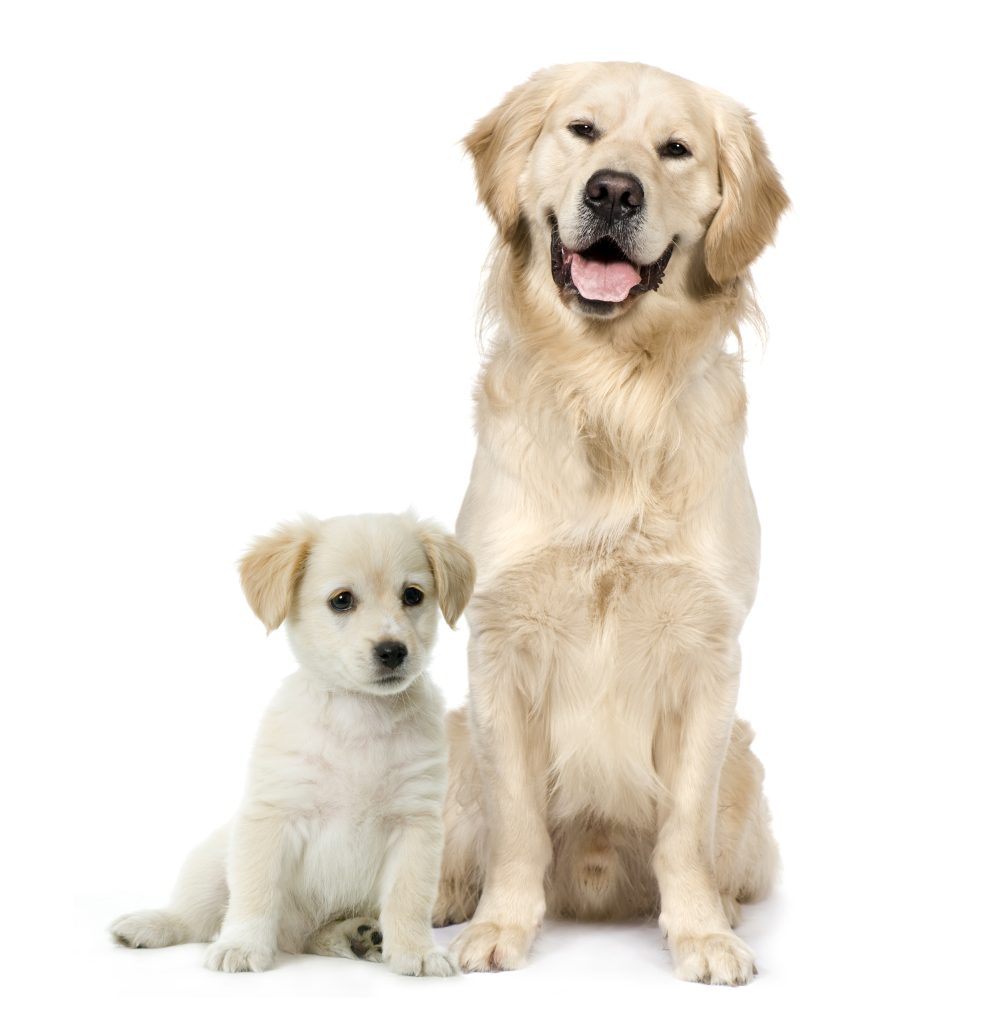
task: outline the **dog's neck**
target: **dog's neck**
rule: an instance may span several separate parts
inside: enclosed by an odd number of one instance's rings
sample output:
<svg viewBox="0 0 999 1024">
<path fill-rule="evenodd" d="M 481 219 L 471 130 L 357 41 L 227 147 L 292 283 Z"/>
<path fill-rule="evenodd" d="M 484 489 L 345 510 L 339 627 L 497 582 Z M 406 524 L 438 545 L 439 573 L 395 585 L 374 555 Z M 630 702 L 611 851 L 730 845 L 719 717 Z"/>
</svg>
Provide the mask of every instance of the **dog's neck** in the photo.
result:
<svg viewBox="0 0 999 1024">
<path fill-rule="evenodd" d="M 731 458 L 743 445 L 745 397 L 740 354 L 726 349 L 742 318 L 753 315 L 748 286 L 740 284 L 728 292 L 694 300 L 677 284 L 669 294 L 643 296 L 634 309 L 611 321 L 587 320 L 568 310 L 550 290 L 525 281 L 523 290 L 494 291 L 496 334 L 482 378 L 479 399 L 502 418 L 504 410 L 517 409 L 519 416 L 535 417 L 526 428 L 542 442 L 546 435 L 545 418 L 555 414 L 570 425 L 591 478 L 579 506 L 580 529 L 612 534 L 630 528 L 654 510 L 661 525 L 683 521 L 703 497 L 708 481 L 719 479 L 720 472 L 702 473 L 704 465 Z M 496 265 L 493 277 L 501 279 L 506 270 Z"/>
</svg>

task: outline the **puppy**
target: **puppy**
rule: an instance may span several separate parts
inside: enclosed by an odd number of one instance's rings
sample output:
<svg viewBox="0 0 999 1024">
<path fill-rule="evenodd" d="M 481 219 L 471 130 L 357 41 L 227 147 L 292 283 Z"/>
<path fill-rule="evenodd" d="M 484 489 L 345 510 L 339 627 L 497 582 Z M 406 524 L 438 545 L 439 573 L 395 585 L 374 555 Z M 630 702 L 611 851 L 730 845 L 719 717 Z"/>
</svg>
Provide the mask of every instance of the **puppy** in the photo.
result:
<svg viewBox="0 0 999 1024">
<path fill-rule="evenodd" d="M 480 576 L 470 614 L 470 707 L 449 721 L 452 756 L 438 922 L 473 919 L 457 940 L 458 959 L 468 971 L 522 966 L 546 912 L 592 918 L 658 915 L 680 978 L 736 986 L 752 978 L 753 954 L 733 930 L 741 904 L 767 894 L 778 862 L 751 731 L 735 714 L 740 662 L 738 634 L 754 599 L 759 561 L 759 527 L 743 455 L 746 401 L 739 356 L 730 340 L 753 309 L 748 268 L 772 240 L 787 198 L 758 127 L 744 107 L 709 89 L 643 65 L 614 63 L 551 67 L 515 89 L 467 136 L 480 196 L 498 228 L 486 300 L 495 333 L 477 395 L 478 447 L 457 533 L 475 557 Z"/>
<path fill-rule="evenodd" d="M 425 671 L 437 628 L 436 603 L 452 628 L 470 598 L 475 574 L 471 558 L 448 533 L 407 516 L 374 515 L 287 524 L 253 546 L 241 563 L 242 586 L 252 608 L 270 632 L 286 620 L 289 640 L 300 666 L 281 686 L 265 715 L 251 757 L 246 793 L 234 819 L 195 849 L 184 866 L 169 907 L 126 914 L 110 926 L 115 940 L 134 948 L 213 941 L 205 965 L 220 972 L 259 971 L 270 968 L 277 950 L 382 960 L 400 974 L 448 976 L 458 972 L 452 955 L 434 946 L 430 914 L 440 869 L 446 761 L 442 698 Z"/>
</svg>

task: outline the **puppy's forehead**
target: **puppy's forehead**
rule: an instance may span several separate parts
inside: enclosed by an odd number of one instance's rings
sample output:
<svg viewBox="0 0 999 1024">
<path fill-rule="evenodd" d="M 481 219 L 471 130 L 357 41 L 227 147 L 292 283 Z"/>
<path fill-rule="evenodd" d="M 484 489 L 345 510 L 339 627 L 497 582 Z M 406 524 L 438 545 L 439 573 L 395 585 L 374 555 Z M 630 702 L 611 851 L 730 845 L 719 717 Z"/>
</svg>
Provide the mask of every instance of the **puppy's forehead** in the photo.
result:
<svg viewBox="0 0 999 1024">
<path fill-rule="evenodd" d="M 310 553 L 307 574 L 317 582 L 332 581 L 355 582 L 364 579 L 374 588 L 395 587 L 403 580 L 418 581 L 431 575 L 425 550 L 414 528 L 401 516 L 362 516 L 328 520 L 321 524 L 318 538 Z"/>
</svg>

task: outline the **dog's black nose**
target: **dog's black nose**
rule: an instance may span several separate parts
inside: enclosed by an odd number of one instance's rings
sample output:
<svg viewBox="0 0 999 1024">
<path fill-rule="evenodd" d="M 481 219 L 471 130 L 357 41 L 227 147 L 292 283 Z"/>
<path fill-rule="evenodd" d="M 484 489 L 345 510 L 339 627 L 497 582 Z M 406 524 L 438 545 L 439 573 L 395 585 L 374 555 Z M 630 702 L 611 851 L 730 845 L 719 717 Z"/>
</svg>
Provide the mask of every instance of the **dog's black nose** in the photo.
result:
<svg viewBox="0 0 999 1024">
<path fill-rule="evenodd" d="M 584 190 L 584 201 L 589 208 L 612 224 L 616 220 L 630 217 L 640 212 L 644 203 L 644 189 L 638 178 L 631 174 L 609 170 L 598 170 L 588 181 Z"/>
<path fill-rule="evenodd" d="M 399 642 L 386 641 L 378 644 L 374 647 L 374 652 L 378 661 L 389 668 L 396 668 L 402 663 L 407 656 L 408 651 L 405 645 Z"/>
</svg>

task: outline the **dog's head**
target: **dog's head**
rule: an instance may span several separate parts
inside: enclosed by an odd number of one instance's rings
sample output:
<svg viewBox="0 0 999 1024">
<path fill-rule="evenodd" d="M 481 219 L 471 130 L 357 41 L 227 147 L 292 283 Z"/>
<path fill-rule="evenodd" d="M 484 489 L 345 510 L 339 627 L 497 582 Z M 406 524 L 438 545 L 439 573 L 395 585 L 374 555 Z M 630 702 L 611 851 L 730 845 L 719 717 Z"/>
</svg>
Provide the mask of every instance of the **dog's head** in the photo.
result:
<svg viewBox="0 0 999 1024">
<path fill-rule="evenodd" d="M 651 67 L 635 64 L 575 64 L 541 71 L 511 93 L 464 140 L 475 162 L 479 194 L 507 244 L 530 248 L 530 264 L 546 273 L 547 285 L 573 313 L 588 317 L 614 318 L 649 295 L 696 291 L 705 286 L 723 287 L 738 279 L 773 239 L 779 217 L 788 201 L 761 135 L 748 111 L 726 97 Z"/>
<path fill-rule="evenodd" d="M 475 576 L 471 558 L 452 536 L 431 523 L 400 515 L 370 515 L 284 524 L 269 536 L 258 539 L 239 564 L 243 587 L 251 607 L 270 632 L 287 619 L 289 640 L 300 664 L 326 686 L 377 694 L 394 694 L 406 689 L 427 666 L 437 627 L 437 605 L 453 628 L 470 598 Z"/>
</svg>

